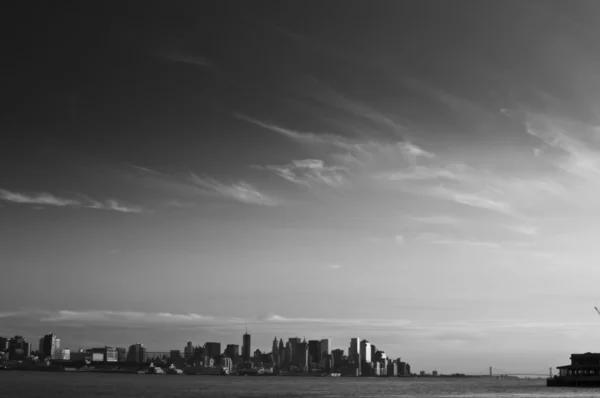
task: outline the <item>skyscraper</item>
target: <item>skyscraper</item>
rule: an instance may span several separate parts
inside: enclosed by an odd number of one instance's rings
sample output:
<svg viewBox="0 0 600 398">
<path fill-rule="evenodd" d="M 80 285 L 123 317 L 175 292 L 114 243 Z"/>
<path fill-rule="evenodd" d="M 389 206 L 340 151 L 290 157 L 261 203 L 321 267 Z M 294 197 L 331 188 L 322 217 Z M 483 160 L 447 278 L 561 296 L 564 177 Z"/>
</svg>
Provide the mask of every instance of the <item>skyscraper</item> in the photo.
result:
<svg viewBox="0 0 600 398">
<path fill-rule="evenodd" d="M 279 345 L 278 350 L 279 348 L 279 361 L 280 365 L 283 365 L 285 361 L 285 347 L 282 339 L 280 337 Z"/>
<path fill-rule="evenodd" d="M 187 359 L 192 357 L 193 355 L 193 345 L 191 341 L 188 341 L 186 346 L 184 348 L 184 357 Z"/>
<path fill-rule="evenodd" d="M 290 360 L 290 364 L 297 364 L 298 362 L 298 354 L 297 356 L 298 348 L 298 344 L 300 344 L 302 340 L 298 337 L 293 337 L 295 338 L 289 338 L 288 340 L 290 344 L 291 350 Z"/>
<path fill-rule="evenodd" d="M 331 346 L 331 340 L 328 338 L 324 339 L 321 339 L 320 346 L 321 355 L 326 354 L 330 354 Z"/>
<path fill-rule="evenodd" d="M 371 346 L 369 342 L 365 339 L 366 340 L 361 341 L 360 348 L 360 354 L 362 361 L 367 362 L 367 363 L 371 362 Z"/>
<path fill-rule="evenodd" d="M 234 361 L 237 361 L 239 356 L 239 345 L 235 344 L 228 344 L 226 347 L 225 351 L 226 355 Z"/>
<path fill-rule="evenodd" d="M 351 341 L 348 354 L 349 354 L 349 359 L 355 361 L 357 361 L 356 357 L 360 355 L 360 340 L 357 336 L 357 338 L 351 338 Z"/>
<path fill-rule="evenodd" d="M 308 342 L 309 358 L 309 362 L 314 366 L 318 366 L 319 363 L 321 358 L 321 345 L 319 340 L 311 340 Z"/>
<path fill-rule="evenodd" d="M 279 366 L 280 365 L 279 360 L 279 351 L 277 338 L 275 337 L 272 344 L 272 354 L 271 352 L 273 363 L 277 366 Z"/>
<path fill-rule="evenodd" d="M 141 343 L 137 343 L 130 346 L 128 351 L 127 358 L 127 362 L 130 362 L 140 364 L 146 362 L 147 358 L 146 348 Z"/>
<path fill-rule="evenodd" d="M 243 340 L 242 355 L 244 361 L 249 361 L 251 357 L 252 353 L 251 348 L 251 335 L 247 333 L 247 329 L 246 327 L 246 332 L 243 336 Z"/>
<path fill-rule="evenodd" d="M 44 358 L 44 359 L 49 357 L 53 359 L 57 359 L 61 355 L 60 350 L 60 340 L 57 336 L 52 333 L 50 333 L 41 338 L 39 344 L 39 354 L 40 358 Z"/>
<path fill-rule="evenodd" d="M 218 358 L 221 354 L 221 343 L 219 342 L 207 342 L 205 345 L 206 352 L 206 356 L 210 357 L 211 358 Z"/>
</svg>

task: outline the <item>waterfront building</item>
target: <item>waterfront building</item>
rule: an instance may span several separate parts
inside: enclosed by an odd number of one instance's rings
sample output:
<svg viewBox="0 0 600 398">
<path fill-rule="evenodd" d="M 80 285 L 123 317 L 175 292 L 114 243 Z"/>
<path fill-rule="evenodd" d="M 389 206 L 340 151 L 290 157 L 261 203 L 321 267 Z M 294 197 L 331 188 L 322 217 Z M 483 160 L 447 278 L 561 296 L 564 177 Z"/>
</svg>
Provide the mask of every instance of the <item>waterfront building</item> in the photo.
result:
<svg viewBox="0 0 600 398">
<path fill-rule="evenodd" d="M 287 341 L 285 346 L 284 355 L 284 363 L 283 367 L 288 370 L 291 364 L 292 356 L 292 346 L 291 342 Z"/>
<path fill-rule="evenodd" d="M 185 359 L 188 359 L 192 357 L 193 355 L 193 349 L 194 349 L 193 345 L 191 341 L 188 341 L 185 347 L 184 348 L 184 355 Z"/>
<path fill-rule="evenodd" d="M 320 346 L 320 350 L 321 354 L 323 354 L 327 355 L 331 354 L 330 349 L 331 351 L 331 339 L 327 338 L 323 339 L 321 339 Z"/>
<path fill-rule="evenodd" d="M 371 357 L 369 358 L 374 361 L 376 356 L 377 350 L 376 346 L 373 344 L 370 345 Z"/>
<path fill-rule="evenodd" d="M 398 376 L 398 363 L 396 362 L 389 362 L 387 366 L 387 376 L 390 377 L 394 377 Z"/>
<path fill-rule="evenodd" d="M 436 370 L 432 371 L 432 376 L 438 376 L 438 372 L 439 371 Z"/>
<path fill-rule="evenodd" d="M 272 361 L 275 366 L 278 367 L 281 365 L 279 361 L 280 358 L 279 353 L 279 348 L 277 338 L 275 337 L 272 344 L 272 351 L 271 353 L 272 357 Z"/>
<path fill-rule="evenodd" d="M 120 362 L 125 362 L 127 358 L 127 349 L 123 347 L 120 347 L 116 348 L 117 361 Z"/>
<path fill-rule="evenodd" d="M 137 343 L 130 346 L 128 351 L 127 358 L 127 362 L 130 362 L 140 364 L 147 362 L 147 352 L 145 347 L 141 343 Z"/>
<path fill-rule="evenodd" d="M 221 354 L 221 343 L 219 342 L 207 342 L 205 345 L 206 354 L 205 355 L 212 358 L 218 358 Z"/>
<path fill-rule="evenodd" d="M 342 349 L 335 349 L 331 351 L 331 353 L 333 361 L 333 367 L 334 371 L 339 372 L 341 368 L 342 361 L 344 356 L 344 350 Z"/>
<path fill-rule="evenodd" d="M 321 344 L 320 340 L 311 340 L 308 342 L 309 358 L 309 362 L 311 367 L 314 368 L 318 367 L 321 357 Z"/>
<path fill-rule="evenodd" d="M 357 338 L 351 338 L 351 341 L 348 353 L 349 359 L 352 360 L 356 362 L 360 362 L 360 359 L 356 359 L 360 357 L 360 340 L 357 336 Z"/>
<path fill-rule="evenodd" d="M 8 338 L 0 337 L 0 351 L 4 352 L 8 351 L 9 347 L 9 340 Z"/>
<path fill-rule="evenodd" d="M 246 329 L 246 333 L 243 336 L 243 340 L 242 353 L 243 361 L 249 361 L 251 358 L 251 335 L 249 335 Z"/>
<path fill-rule="evenodd" d="M 239 358 L 239 345 L 235 344 L 228 344 L 226 347 L 225 351 L 225 355 L 230 358 L 235 362 L 237 362 Z"/>
<path fill-rule="evenodd" d="M 23 336 L 17 335 L 8 341 L 8 354 L 10 360 L 21 360 L 30 356 L 31 354 L 31 345 Z"/>
<path fill-rule="evenodd" d="M 298 349 L 298 344 L 302 343 L 301 342 L 301 340 L 298 336 L 293 338 L 289 338 L 288 340 L 290 344 L 291 348 L 290 364 L 297 364 L 298 362 L 298 353 L 297 355 Z"/>
<path fill-rule="evenodd" d="M 71 360 L 71 354 L 70 349 L 66 348 L 64 349 L 62 349 L 58 350 L 59 354 L 55 359 L 66 360 Z"/>
<path fill-rule="evenodd" d="M 361 360 L 365 362 L 371 362 L 371 346 L 369 342 L 365 339 L 360 343 L 360 352 Z"/>
<path fill-rule="evenodd" d="M 282 338 L 280 338 L 278 350 L 279 356 L 279 363 L 282 367 L 285 361 L 285 347 Z"/>
<path fill-rule="evenodd" d="M 60 340 L 53 332 L 44 336 L 40 339 L 39 346 L 39 356 L 44 359 L 49 357 L 56 360 L 59 355 L 60 357 Z"/>
</svg>

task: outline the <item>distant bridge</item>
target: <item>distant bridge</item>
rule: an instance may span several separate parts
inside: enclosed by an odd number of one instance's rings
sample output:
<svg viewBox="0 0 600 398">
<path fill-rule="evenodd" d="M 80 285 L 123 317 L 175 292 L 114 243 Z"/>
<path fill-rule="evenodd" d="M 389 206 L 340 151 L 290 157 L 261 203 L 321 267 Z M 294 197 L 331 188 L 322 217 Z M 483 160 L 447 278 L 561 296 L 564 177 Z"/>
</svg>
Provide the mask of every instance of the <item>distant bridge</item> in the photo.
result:
<svg viewBox="0 0 600 398">
<path fill-rule="evenodd" d="M 500 377 L 504 376 L 521 377 L 552 377 L 552 368 L 550 368 L 538 371 L 527 371 L 523 372 L 513 371 L 509 371 L 493 367 L 489 367 L 486 371 L 472 372 L 466 373 L 466 375 L 471 376 L 483 376 Z"/>
</svg>

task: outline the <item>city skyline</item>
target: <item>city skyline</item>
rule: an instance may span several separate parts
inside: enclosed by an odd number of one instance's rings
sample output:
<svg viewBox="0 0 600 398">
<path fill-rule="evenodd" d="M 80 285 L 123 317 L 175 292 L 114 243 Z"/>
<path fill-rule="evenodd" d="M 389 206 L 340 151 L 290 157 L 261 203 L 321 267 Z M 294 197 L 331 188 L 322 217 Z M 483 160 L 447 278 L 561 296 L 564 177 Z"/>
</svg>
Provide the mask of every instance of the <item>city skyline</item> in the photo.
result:
<svg viewBox="0 0 600 398">
<path fill-rule="evenodd" d="M 105 340 L 117 345 L 139 340 L 161 352 L 174 342 L 203 341 L 242 344 L 240 337 L 248 324 L 254 346 L 270 349 L 274 335 L 331 339 L 334 348 L 352 336 L 369 336 L 392 357 L 409 357 L 414 369 L 434 369 L 448 373 L 494 366 L 535 370 L 560 363 L 568 353 L 594 351 L 593 336 L 600 331 L 596 269 L 600 181 L 599 51 L 595 42 L 600 30 L 593 18 L 600 10 L 600 3 L 580 0 L 575 7 L 561 1 L 414 1 L 365 3 L 360 1 L 230 1 L 181 3 L 178 7 L 156 2 L 98 5 L 48 4 L 14 7 L 15 37 L 7 47 L 2 95 L 9 107 L 0 124 L 7 137 L 0 146 L 0 260 L 4 284 L 0 290 L 0 336 L 25 335 L 34 343 L 49 330 L 76 346 L 94 346 Z"/>
</svg>

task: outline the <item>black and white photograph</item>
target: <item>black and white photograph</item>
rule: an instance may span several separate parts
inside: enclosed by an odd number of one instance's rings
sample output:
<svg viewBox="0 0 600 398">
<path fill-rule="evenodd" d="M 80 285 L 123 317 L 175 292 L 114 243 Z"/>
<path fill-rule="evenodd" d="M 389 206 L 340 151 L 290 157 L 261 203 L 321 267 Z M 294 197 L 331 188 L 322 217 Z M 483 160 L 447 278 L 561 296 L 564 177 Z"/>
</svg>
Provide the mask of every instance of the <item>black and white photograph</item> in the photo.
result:
<svg viewBox="0 0 600 398">
<path fill-rule="evenodd" d="M 0 67 L 0 328 L 0 398 L 131 397 L 600 397 L 600 0 L 18 0 L 1 4 L 3 39 Z"/>
</svg>

